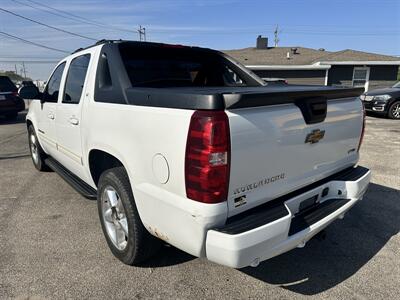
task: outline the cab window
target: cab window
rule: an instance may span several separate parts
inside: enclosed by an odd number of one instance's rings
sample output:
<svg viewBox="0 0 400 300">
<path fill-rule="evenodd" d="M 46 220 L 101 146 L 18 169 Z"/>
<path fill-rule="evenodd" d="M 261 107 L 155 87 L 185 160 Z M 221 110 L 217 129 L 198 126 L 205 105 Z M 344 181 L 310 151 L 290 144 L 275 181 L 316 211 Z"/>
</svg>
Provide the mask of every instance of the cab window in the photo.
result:
<svg viewBox="0 0 400 300">
<path fill-rule="evenodd" d="M 62 76 L 66 64 L 64 62 L 57 67 L 50 78 L 43 94 L 43 100 L 46 102 L 57 102 L 59 93 Z"/>
<path fill-rule="evenodd" d="M 71 62 L 68 72 L 67 79 L 66 79 L 64 95 L 62 103 L 66 103 L 77 104 L 79 103 L 84 85 L 88 67 L 90 60 L 90 54 L 86 54 L 81 56 L 74 58 Z"/>
<path fill-rule="evenodd" d="M 238 73 L 235 66 L 228 61 L 225 57 L 217 52 L 211 51 L 206 51 L 188 47 L 171 47 L 167 46 L 153 47 L 149 46 L 137 47 L 136 45 L 120 44 L 119 46 L 120 54 L 129 78 L 133 87 L 147 87 L 156 88 L 179 87 L 200 87 L 249 86 L 254 85 L 254 82 L 246 82 Z"/>
</svg>

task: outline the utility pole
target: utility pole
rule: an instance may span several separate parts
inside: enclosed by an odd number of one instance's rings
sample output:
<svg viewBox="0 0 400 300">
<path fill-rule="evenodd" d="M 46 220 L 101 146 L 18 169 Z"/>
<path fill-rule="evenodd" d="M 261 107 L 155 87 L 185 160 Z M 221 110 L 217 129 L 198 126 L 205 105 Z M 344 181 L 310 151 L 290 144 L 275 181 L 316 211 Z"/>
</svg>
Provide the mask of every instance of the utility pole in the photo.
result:
<svg viewBox="0 0 400 300">
<path fill-rule="evenodd" d="M 22 62 L 23 69 L 24 75 L 25 80 L 26 78 L 26 70 L 24 62 Z"/>
<path fill-rule="evenodd" d="M 278 47 L 278 44 L 280 40 L 279 37 L 279 35 L 281 31 L 279 31 L 279 28 L 277 24 L 274 32 L 274 47 Z"/>
<path fill-rule="evenodd" d="M 18 73 L 16 64 L 14 65 L 15 67 L 15 74 L 18 75 Z"/>
<path fill-rule="evenodd" d="M 139 36 L 139 40 L 142 41 L 146 41 L 146 29 L 140 25 L 138 30 Z"/>
</svg>

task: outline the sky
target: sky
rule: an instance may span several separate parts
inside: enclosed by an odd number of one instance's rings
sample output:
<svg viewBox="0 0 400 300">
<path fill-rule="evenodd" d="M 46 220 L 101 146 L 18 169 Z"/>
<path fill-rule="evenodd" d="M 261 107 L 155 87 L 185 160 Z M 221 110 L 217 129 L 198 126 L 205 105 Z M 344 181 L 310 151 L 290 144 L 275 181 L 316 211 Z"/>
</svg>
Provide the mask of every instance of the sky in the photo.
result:
<svg viewBox="0 0 400 300">
<path fill-rule="evenodd" d="M 261 35 L 269 37 L 269 44 L 273 45 L 275 26 L 279 26 L 279 46 L 299 46 L 334 51 L 349 49 L 400 56 L 400 0 L 256 0 L 109 0 L 71 0 L 67 1 L 51 0 L 0 0 L 0 32 L 10 34 L 38 44 L 68 52 L 93 44 L 93 40 L 108 39 L 123 39 L 138 40 L 140 35 L 136 32 L 140 24 L 145 27 L 147 40 L 151 41 L 192 45 L 213 48 L 222 50 L 254 47 L 257 35 Z M 0 70 L 21 70 L 24 60 L 27 76 L 36 79 L 46 80 L 58 60 L 65 57 L 67 53 L 45 49 L 18 41 L 0 34 Z M 84 36 L 84 38 L 42 26 L 3 11 L 1 9 L 38 21 L 57 28 Z"/>
</svg>

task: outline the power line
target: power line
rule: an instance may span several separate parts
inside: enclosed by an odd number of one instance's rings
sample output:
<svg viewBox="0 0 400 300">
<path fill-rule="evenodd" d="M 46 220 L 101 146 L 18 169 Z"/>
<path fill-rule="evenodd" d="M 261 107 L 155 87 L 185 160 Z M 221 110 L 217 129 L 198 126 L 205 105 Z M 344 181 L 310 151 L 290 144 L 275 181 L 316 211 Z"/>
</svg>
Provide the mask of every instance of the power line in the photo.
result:
<svg viewBox="0 0 400 300">
<path fill-rule="evenodd" d="M 24 0 L 42 7 L 35 6 L 16 0 L 11 0 L 11 1 L 42 11 L 64 18 L 78 22 L 108 29 L 109 30 L 121 31 L 139 34 L 139 40 L 143 34 L 138 30 L 132 30 L 111 25 L 94 21 L 90 19 L 58 9 L 48 5 L 32 0 Z M 315 27 L 310 25 L 297 25 L 289 29 L 292 26 L 285 26 L 287 33 L 310 35 L 314 35 L 351 36 L 390 36 L 398 34 L 398 31 L 390 31 L 386 29 L 382 32 L 367 33 L 365 32 L 348 32 L 348 30 L 342 31 L 318 30 L 318 31 L 303 29 L 298 30 L 298 26 L 309 27 Z M 258 32 L 258 29 L 250 29 L 240 30 L 230 29 L 225 32 L 218 32 L 218 30 L 214 30 L 211 32 L 196 32 L 196 34 L 230 35 L 233 35 L 239 33 L 249 33 Z M 152 32 L 164 34 L 170 30 L 155 30 L 152 30 Z M 336 24 L 334 28 L 338 28 Z M 272 26 L 271 24 L 266 26 Z M 176 29 L 172 30 L 176 32 Z"/>
<path fill-rule="evenodd" d="M 13 39 L 21 41 L 28 44 L 34 45 L 38 47 L 44 48 L 46 49 L 55 51 L 63 53 L 67 53 L 69 54 L 71 52 L 55 48 L 50 47 L 33 42 L 16 36 L 12 35 L 2 31 L 0 31 L 0 34 L 4 36 L 6 36 Z"/>
<path fill-rule="evenodd" d="M 57 12 L 58 13 L 51 12 L 42 8 L 32 6 L 25 3 L 22 3 L 16 0 L 11 0 L 13 1 L 23 5 L 26 5 L 32 8 L 41 10 L 51 14 L 57 15 L 57 16 L 83 23 L 100 27 L 109 29 L 110 30 L 120 31 L 134 33 L 138 33 L 138 31 L 136 30 L 132 30 L 111 25 L 94 21 L 90 19 L 70 13 L 38 2 L 31 0 L 25 0 L 27 1 L 46 8 L 53 11 Z"/>
<path fill-rule="evenodd" d="M 377 37 L 386 36 L 395 36 L 399 34 L 394 32 L 393 33 L 387 32 L 382 33 L 350 32 L 340 32 L 318 31 L 307 31 L 289 30 L 285 30 L 286 35 L 294 34 L 303 35 L 309 35 L 314 36 L 312 35 L 342 36 L 379 36 Z M 248 30 L 242 31 L 244 30 L 210 31 L 182 31 L 181 35 L 194 35 L 192 34 L 201 35 L 211 35 L 215 36 L 234 35 L 242 34 L 240 35 L 250 34 L 255 35 L 259 33 L 259 29 L 255 29 L 253 30 Z M 166 30 L 160 30 L 154 29 L 150 31 L 154 34 L 170 34 L 170 32 L 176 33 L 177 31 L 176 29 Z"/>
<path fill-rule="evenodd" d="M 87 36 L 86 36 L 72 32 L 46 24 L 29 18 L 15 13 L 11 11 L 1 8 L 0 9 L 0 10 L 7 13 L 18 17 L 29 21 L 46 27 L 62 32 L 72 35 L 80 37 L 86 39 L 94 41 L 96 41 L 98 40 Z"/>
<path fill-rule="evenodd" d="M 38 5 L 45 7 L 51 10 L 59 12 L 65 15 L 69 15 L 70 16 L 81 20 L 85 20 L 95 24 L 104 25 L 100 23 L 99 23 L 81 16 L 76 15 L 59 9 L 52 7 L 42 3 L 31 0 L 25 0 L 27 1 L 35 4 Z"/>
<path fill-rule="evenodd" d="M 15 0 L 10 0 L 21 5 L 29 7 L 34 9 L 37 10 L 41 11 L 54 15 L 67 19 L 75 21 L 79 21 L 87 24 L 91 24 L 92 26 L 92 23 L 86 22 L 81 21 L 76 19 L 76 18 L 69 17 L 58 13 L 49 11 L 45 9 L 38 7 L 36 7 L 27 3 L 25 3 Z"/>
</svg>

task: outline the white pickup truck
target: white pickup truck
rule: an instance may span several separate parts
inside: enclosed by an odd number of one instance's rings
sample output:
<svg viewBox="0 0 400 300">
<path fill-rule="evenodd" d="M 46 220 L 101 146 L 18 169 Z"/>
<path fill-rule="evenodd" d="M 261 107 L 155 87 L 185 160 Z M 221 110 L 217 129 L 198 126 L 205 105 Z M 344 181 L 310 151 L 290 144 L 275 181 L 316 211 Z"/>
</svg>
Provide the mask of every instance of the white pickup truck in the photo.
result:
<svg viewBox="0 0 400 300">
<path fill-rule="evenodd" d="M 56 66 L 43 93 L 39 93 L 33 86 L 20 89 L 21 97 L 32 99 L 26 119 L 33 163 L 38 170 L 53 169 L 85 197 L 97 199 L 99 216 L 106 240 L 113 254 L 125 264 L 137 265 L 155 253 L 162 240 L 197 257 L 205 257 L 210 261 L 236 268 L 251 266 L 296 247 L 300 247 L 336 219 L 340 219 L 364 195 L 370 180 L 370 170 L 357 165 L 364 126 L 364 112 L 359 96 L 363 89 L 313 86 L 270 85 L 221 52 L 202 48 L 143 42 L 119 41 L 102 41 L 93 46 L 79 50 L 64 59 Z"/>
</svg>

